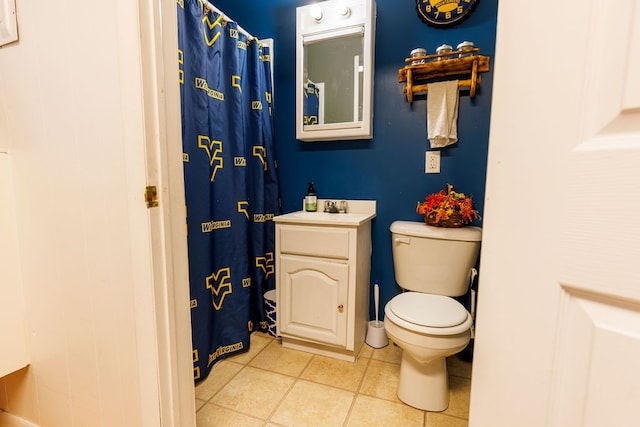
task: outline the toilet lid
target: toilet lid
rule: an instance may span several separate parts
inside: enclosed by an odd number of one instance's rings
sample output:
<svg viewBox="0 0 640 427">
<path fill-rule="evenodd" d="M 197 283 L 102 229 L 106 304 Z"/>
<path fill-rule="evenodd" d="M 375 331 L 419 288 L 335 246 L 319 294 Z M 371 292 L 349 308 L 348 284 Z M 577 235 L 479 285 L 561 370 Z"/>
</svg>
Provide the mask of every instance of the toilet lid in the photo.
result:
<svg viewBox="0 0 640 427">
<path fill-rule="evenodd" d="M 405 292 L 393 298 L 388 304 L 390 309 L 398 318 L 416 325 L 430 327 L 438 327 L 445 328 L 459 325 L 467 320 L 468 313 L 464 306 L 452 298 L 446 296 L 426 294 L 411 292 Z"/>
</svg>

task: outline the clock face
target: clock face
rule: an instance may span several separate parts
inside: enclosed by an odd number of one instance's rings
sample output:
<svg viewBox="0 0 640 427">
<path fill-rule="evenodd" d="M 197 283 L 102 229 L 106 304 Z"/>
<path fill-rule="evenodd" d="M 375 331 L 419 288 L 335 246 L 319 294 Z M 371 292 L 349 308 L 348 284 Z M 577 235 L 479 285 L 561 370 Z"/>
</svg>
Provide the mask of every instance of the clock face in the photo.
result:
<svg viewBox="0 0 640 427">
<path fill-rule="evenodd" d="M 418 13 L 422 20 L 428 24 L 439 27 L 450 26 L 458 23 L 469 15 L 479 0 L 416 0 Z"/>
</svg>

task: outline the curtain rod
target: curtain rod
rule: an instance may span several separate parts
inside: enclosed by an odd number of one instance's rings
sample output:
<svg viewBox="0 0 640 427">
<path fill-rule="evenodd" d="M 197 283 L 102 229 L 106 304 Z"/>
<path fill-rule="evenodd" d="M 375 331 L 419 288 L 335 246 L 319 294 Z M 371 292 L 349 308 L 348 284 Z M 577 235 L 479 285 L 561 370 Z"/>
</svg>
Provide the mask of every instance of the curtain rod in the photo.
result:
<svg viewBox="0 0 640 427">
<path fill-rule="evenodd" d="M 218 8 L 211 3 L 207 0 L 203 0 L 204 5 L 205 3 L 206 8 L 217 13 L 221 15 L 224 20 L 228 22 L 236 22 L 238 31 L 245 35 L 248 40 L 257 40 L 257 38 L 253 36 L 241 27 L 236 21 L 232 19 Z"/>
</svg>

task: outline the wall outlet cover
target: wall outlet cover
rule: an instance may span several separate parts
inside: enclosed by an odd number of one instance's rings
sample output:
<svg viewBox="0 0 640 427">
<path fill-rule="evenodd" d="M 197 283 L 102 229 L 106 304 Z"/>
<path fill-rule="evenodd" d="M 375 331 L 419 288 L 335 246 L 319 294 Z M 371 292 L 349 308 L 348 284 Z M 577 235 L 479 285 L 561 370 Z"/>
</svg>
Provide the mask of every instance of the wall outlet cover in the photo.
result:
<svg viewBox="0 0 640 427">
<path fill-rule="evenodd" d="M 425 158 L 425 173 L 440 173 L 440 151 L 427 151 Z"/>
</svg>

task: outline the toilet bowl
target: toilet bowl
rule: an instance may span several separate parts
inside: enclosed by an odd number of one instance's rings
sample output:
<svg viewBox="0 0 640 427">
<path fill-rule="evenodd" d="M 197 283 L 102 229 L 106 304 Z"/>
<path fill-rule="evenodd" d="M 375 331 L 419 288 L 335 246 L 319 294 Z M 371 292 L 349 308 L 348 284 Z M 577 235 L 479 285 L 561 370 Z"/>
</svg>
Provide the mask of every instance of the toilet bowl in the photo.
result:
<svg viewBox="0 0 640 427">
<path fill-rule="evenodd" d="M 481 238 L 481 229 L 477 227 L 465 227 L 457 229 L 445 229 L 416 222 L 396 221 L 390 227 L 392 235 L 394 270 L 396 282 L 405 291 L 390 300 L 385 307 L 384 325 L 388 338 L 403 350 L 397 395 L 400 400 L 419 409 L 437 412 L 445 410 L 449 403 L 448 378 L 445 358 L 463 350 L 469 342 L 471 335 L 472 317 L 462 304 L 450 297 L 463 295 L 468 291 L 471 274 L 478 257 Z"/>
<path fill-rule="evenodd" d="M 400 372 L 400 378 L 397 394 L 400 400 L 414 407 L 424 410 L 437 412 L 445 410 L 449 404 L 448 377 L 446 366 L 446 357 L 457 353 L 464 349 L 470 340 L 471 316 L 462 305 L 450 297 L 412 292 L 405 292 L 393 298 L 385 307 L 385 329 L 389 339 L 403 350 Z"/>
</svg>

